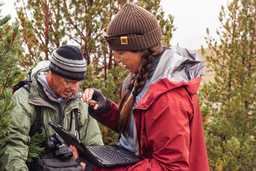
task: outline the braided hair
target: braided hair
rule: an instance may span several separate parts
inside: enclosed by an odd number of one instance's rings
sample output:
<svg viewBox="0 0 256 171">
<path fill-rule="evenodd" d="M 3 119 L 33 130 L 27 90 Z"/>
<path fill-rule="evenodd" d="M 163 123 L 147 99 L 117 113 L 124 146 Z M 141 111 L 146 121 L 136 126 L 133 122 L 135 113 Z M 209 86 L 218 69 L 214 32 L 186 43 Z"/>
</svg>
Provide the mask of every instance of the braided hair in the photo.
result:
<svg viewBox="0 0 256 171">
<path fill-rule="evenodd" d="M 155 70 L 156 66 L 155 64 L 159 61 L 160 55 L 159 55 L 162 51 L 162 47 L 153 47 L 155 48 L 148 49 L 143 52 L 142 60 L 138 71 L 132 78 L 128 87 L 128 91 L 126 93 L 123 97 L 119 106 L 120 117 L 119 124 L 119 131 L 125 133 L 125 131 L 127 127 L 127 122 L 132 110 L 135 100 L 136 96 L 142 91 L 146 83 L 152 76 Z"/>
</svg>

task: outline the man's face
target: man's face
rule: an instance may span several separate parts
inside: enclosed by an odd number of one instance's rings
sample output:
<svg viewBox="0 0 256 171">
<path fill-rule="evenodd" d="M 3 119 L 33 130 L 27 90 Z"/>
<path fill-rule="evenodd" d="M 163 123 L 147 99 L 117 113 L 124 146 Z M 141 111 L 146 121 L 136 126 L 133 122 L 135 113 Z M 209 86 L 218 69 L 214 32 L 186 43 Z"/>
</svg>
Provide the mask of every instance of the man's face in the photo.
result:
<svg viewBox="0 0 256 171">
<path fill-rule="evenodd" d="M 59 75 L 52 72 L 49 72 L 48 75 L 48 80 L 47 78 L 50 87 L 56 94 L 57 95 L 64 98 L 64 99 L 68 99 L 73 96 L 77 94 L 79 87 L 79 81 L 75 80 L 73 80 L 67 79 Z"/>
</svg>

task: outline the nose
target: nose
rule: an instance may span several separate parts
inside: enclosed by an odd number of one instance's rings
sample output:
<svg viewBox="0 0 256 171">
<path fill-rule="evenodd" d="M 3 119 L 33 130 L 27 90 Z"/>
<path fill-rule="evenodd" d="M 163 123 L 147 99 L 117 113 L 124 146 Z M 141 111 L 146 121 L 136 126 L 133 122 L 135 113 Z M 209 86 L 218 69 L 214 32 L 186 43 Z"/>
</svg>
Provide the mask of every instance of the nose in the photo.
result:
<svg viewBox="0 0 256 171">
<path fill-rule="evenodd" d="M 71 90 L 69 91 L 76 92 L 78 90 L 79 84 L 78 82 L 69 82 L 67 83 L 66 84 L 66 89 Z"/>
<path fill-rule="evenodd" d="M 121 61 L 121 55 L 120 55 L 116 52 L 113 53 L 113 54 L 115 62 L 118 63 L 122 62 Z"/>
<path fill-rule="evenodd" d="M 70 86 L 71 90 L 73 91 L 77 90 L 78 84 L 79 83 L 71 83 Z"/>
</svg>

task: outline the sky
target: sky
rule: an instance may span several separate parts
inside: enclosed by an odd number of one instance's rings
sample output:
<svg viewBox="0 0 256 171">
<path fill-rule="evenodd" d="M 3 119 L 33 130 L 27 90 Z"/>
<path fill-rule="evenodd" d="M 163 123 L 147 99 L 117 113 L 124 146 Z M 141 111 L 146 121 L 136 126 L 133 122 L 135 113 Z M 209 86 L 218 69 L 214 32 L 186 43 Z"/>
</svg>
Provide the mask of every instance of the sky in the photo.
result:
<svg viewBox="0 0 256 171">
<path fill-rule="evenodd" d="M 208 27 L 212 36 L 216 36 L 216 29 L 219 28 L 220 24 L 218 20 L 219 13 L 222 5 L 226 8 L 228 4 L 228 0 L 162 0 L 161 3 L 164 10 L 167 14 L 171 14 L 174 18 L 174 25 L 176 30 L 173 34 L 172 42 L 171 40 L 172 45 L 179 45 L 179 46 L 191 49 L 198 49 L 202 46 L 206 46 L 205 38 L 206 34 L 206 30 Z"/>
<path fill-rule="evenodd" d="M 171 14 L 174 18 L 174 25 L 177 30 L 173 33 L 173 37 L 171 43 L 173 45 L 178 45 L 190 49 L 198 49 L 202 46 L 206 46 L 205 38 L 206 34 L 206 28 L 210 28 L 211 36 L 216 36 L 215 32 L 220 25 L 218 18 L 219 12 L 221 8 L 221 5 L 227 6 L 229 0 L 161 0 L 161 5 L 166 14 Z M 2 10 L 1 14 L 4 15 L 9 14 L 14 15 L 15 11 L 14 4 L 14 0 L 0 0 L 2 2 L 5 4 Z"/>
</svg>

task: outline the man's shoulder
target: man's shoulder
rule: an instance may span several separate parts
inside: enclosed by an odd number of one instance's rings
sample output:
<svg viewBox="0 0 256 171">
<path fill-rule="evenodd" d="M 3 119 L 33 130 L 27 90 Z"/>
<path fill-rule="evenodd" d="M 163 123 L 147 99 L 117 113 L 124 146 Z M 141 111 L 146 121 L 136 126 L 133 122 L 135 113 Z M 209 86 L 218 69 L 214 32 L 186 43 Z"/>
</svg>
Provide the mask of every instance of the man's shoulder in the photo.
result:
<svg viewBox="0 0 256 171">
<path fill-rule="evenodd" d="M 22 87 L 21 87 L 14 92 L 13 95 L 13 99 L 19 99 L 24 100 L 29 98 L 29 93 L 30 93 L 28 89 L 29 89 L 29 87 L 25 85 Z"/>
</svg>

